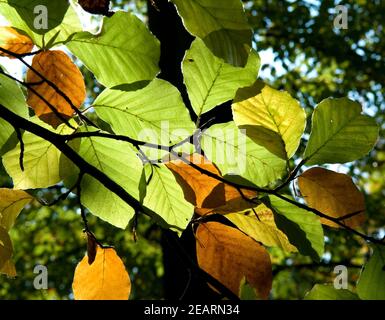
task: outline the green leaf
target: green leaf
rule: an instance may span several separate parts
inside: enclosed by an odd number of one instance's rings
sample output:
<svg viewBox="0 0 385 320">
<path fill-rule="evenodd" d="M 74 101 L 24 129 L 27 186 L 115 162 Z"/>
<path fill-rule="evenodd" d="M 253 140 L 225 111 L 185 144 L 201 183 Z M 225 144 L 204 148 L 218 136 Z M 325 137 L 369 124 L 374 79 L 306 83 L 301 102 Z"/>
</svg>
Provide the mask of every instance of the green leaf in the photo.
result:
<svg viewBox="0 0 385 320">
<path fill-rule="evenodd" d="M 292 157 L 297 149 L 306 124 L 306 113 L 297 100 L 293 98 L 286 92 L 276 90 L 258 81 L 251 87 L 239 89 L 233 103 L 232 108 L 235 122 L 239 128 L 246 129 L 246 134 L 257 143 L 263 146 L 276 155 L 286 160 Z"/>
<path fill-rule="evenodd" d="M 160 55 L 160 48 L 159 41 L 151 34 L 142 21 L 132 14 L 120 11 L 115 13 L 111 18 L 105 17 L 102 29 L 100 33 L 96 35 L 86 32 L 76 34 L 67 45 L 73 54 L 77 56 L 96 77 L 99 82 L 108 87 L 112 87 L 121 84 L 126 84 L 144 80 L 151 80 L 155 77 L 159 70 L 158 63 Z"/>
<path fill-rule="evenodd" d="M 213 55 L 203 42 L 202 40 L 196 38 L 187 52 L 183 61 L 183 70 L 184 80 L 187 88 L 190 101 L 195 112 L 198 116 L 212 109 L 216 106 L 229 100 L 233 99 L 238 88 L 248 86 L 255 82 L 258 75 L 260 64 L 260 60 L 258 54 L 252 51 L 248 59 L 247 65 L 243 68 L 235 67 L 226 63 L 221 59 Z"/>
<path fill-rule="evenodd" d="M 354 293 L 346 289 L 335 289 L 334 287 L 330 285 L 326 285 L 316 284 L 307 294 L 304 298 L 306 300 L 359 300 L 359 297 Z"/>
<path fill-rule="evenodd" d="M 364 266 L 361 272 L 360 278 L 357 283 L 357 291 L 360 298 L 366 300 L 385 300 L 385 248 L 381 246 L 376 246 L 373 251 L 373 254 L 369 260 Z"/>
<path fill-rule="evenodd" d="M 21 211 L 26 205 L 32 201 L 33 197 L 24 191 L 20 190 L 10 189 L 4 188 L 0 188 L 0 226 L 4 227 L 8 232 L 14 224 L 17 217 Z"/>
<path fill-rule="evenodd" d="M 186 28 L 190 33 L 202 39 L 214 54 L 227 62 L 236 66 L 245 66 L 251 47 L 252 32 L 247 20 L 243 7 L 242 2 L 238 0 L 228 0 L 220 2 L 213 0 L 171 0 L 176 6 Z"/>
<path fill-rule="evenodd" d="M 7 230 L 1 226 L 0 227 L 0 270 L 6 262 L 11 258 L 13 251 L 12 243 Z"/>
<path fill-rule="evenodd" d="M 75 141 L 71 145 L 85 161 L 97 168 L 122 187 L 131 195 L 138 200 L 140 200 L 141 195 L 139 190 L 142 178 L 143 167 L 142 163 L 129 143 L 121 141 L 98 137 L 81 138 L 80 144 Z M 81 182 L 81 203 L 90 210 L 93 214 L 115 226 L 124 229 L 134 214 L 134 209 L 119 197 L 105 187 L 98 181 L 89 175 L 85 175 Z M 84 128 L 83 131 L 93 131 L 90 129 Z M 77 174 L 76 168 L 73 174 Z"/>
<path fill-rule="evenodd" d="M 24 117 L 28 117 L 28 109 L 23 93 L 21 89 L 16 82 L 8 78 L 4 75 L 0 74 L 0 104 L 17 114 Z M 14 132 L 14 128 L 6 121 L 0 118 L 0 150 L 8 141 Z M 16 142 L 12 145 L 15 146 Z M 0 151 L 0 156 L 2 153 Z"/>
<path fill-rule="evenodd" d="M 98 116 L 110 125 L 112 129 L 116 134 L 120 134 L 148 142 L 167 145 L 177 142 L 191 135 L 194 131 L 195 126 L 191 120 L 187 109 L 178 90 L 168 82 L 160 79 L 155 79 L 148 85 L 142 89 L 130 91 L 119 90 L 115 89 L 106 89 L 98 96 L 93 105 Z"/>
<path fill-rule="evenodd" d="M 269 247 L 278 247 L 287 252 L 293 252 L 297 251 L 295 247 L 291 245 L 286 235 L 280 230 L 279 230 L 274 221 L 273 212 L 263 204 L 253 209 L 259 218 L 250 210 L 245 213 L 231 213 L 224 216 L 231 221 L 237 228 L 255 240 Z"/>
<path fill-rule="evenodd" d="M 270 195 L 269 198 L 271 207 L 275 215 L 275 220 L 276 224 L 287 236 L 291 244 L 295 246 L 302 255 L 310 256 L 314 261 L 319 261 L 324 251 L 324 233 L 319 218 L 313 213 L 298 207 L 288 202 L 273 195 Z"/>
<path fill-rule="evenodd" d="M 378 138 L 378 127 L 374 119 L 362 114 L 362 108 L 360 104 L 347 98 L 343 98 L 335 99 L 329 98 L 324 100 L 315 108 L 312 119 L 312 129 L 304 155 L 308 165 L 331 163 L 343 163 L 352 161 L 360 158 L 364 156 L 372 149 Z"/>
<path fill-rule="evenodd" d="M 61 153 L 58 149 L 49 142 L 29 132 L 25 132 L 23 136 L 24 148 L 23 165 L 24 163 L 24 171 L 21 170 L 19 161 L 20 159 L 20 142 L 15 148 L 8 152 L 3 157 L 3 164 L 7 172 L 13 180 L 14 188 L 25 190 L 23 189 L 45 188 L 59 183 L 61 180 L 59 172 L 59 161 Z M 51 127 L 35 117 L 29 120 L 43 127 L 59 134 L 69 134 L 73 132 L 73 130 L 64 124 L 60 125 L 55 131 Z"/>
<path fill-rule="evenodd" d="M 215 125 L 206 130 L 202 134 L 201 145 L 206 157 L 218 167 L 223 175 L 238 175 L 248 180 L 258 186 L 266 186 L 275 182 L 285 174 L 286 162 L 282 159 L 276 156 L 266 149 L 254 142 L 240 131 L 236 126 L 234 122 L 227 122 L 229 123 Z"/>
<path fill-rule="evenodd" d="M 160 165 L 146 165 L 146 176 L 150 181 L 147 187 L 147 193 L 144 201 L 144 205 L 162 217 L 170 226 L 174 226 L 180 229 L 184 230 L 191 219 L 194 211 L 194 206 L 185 200 L 183 190 L 177 182 L 173 174 L 164 164 Z"/>
<path fill-rule="evenodd" d="M 37 46 L 42 47 L 44 43 L 48 43 L 52 38 L 56 37 L 55 41 L 58 42 L 67 40 L 73 33 L 81 31 L 82 29 L 79 19 L 75 11 L 66 0 L 0 0 L 0 12 L 9 22 L 12 26 L 25 32 L 33 41 Z M 34 22 L 37 16 L 38 23 L 40 21 L 39 17 L 40 11 L 35 14 L 33 9 L 38 5 L 43 5 L 47 8 L 48 14 L 48 29 L 35 29 Z"/>
</svg>

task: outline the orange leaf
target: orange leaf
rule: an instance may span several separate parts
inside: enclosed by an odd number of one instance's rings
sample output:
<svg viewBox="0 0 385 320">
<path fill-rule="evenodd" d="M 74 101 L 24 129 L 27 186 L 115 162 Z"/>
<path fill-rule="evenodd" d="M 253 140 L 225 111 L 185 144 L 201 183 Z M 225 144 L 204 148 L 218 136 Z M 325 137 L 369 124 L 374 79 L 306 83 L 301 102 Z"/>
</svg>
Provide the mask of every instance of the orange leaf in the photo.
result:
<svg viewBox="0 0 385 320">
<path fill-rule="evenodd" d="M 225 200 L 224 204 L 214 208 L 196 208 L 195 212 L 200 215 L 217 214 L 225 214 L 243 211 L 244 210 L 249 209 L 258 205 L 259 204 L 254 202 L 251 199 L 257 196 L 257 192 L 243 189 L 241 191 L 242 195 L 239 190 L 232 186 L 224 183 L 224 196 Z"/>
<path fill-rule="evenodd" d="M 185 199 L 194 205 L 199 208 L 214 208 L 224 204 L 225 200 L 224 184 L 216 179 L 209 176 L 192 167 L 181 160 L 174 160 L 165 164 L 173 172 L 176 179 L 184 191 Z M 219 176 L 220 176 L 219 170 L 208 160 L 201 155 L 197 154 L 193 154 L 186 157 L 186 159 L 203 169 Z"/>
<path fill-rule="evenodd" d="M 107 14 L 109 9 L 110 0 L 78 0 L 79 3 L 85 11 L 86 11 L 93 14 Z"/>
<path fill-rule="evenodd" d="M 332 217 L 338 218 L 347 217 L 342 220 L 346 225 L 354 228 L 362 224 L 365 219 L 365 207 L 364 196 L 355 185 L 349 176 L 319 167 L 315 167 L 308 170 L 301 175 L 298 180 L 301 193 L 308 205 L 313 208 Z M 339 227 L 337 224 L 321 217 L 321 223 L 334 227 Z"/>
<path fill-rule="evenodd" d="M 97 247 L 97 253 L 94 261 L 90 266 L 87 255 L 84 257 L 81 262 L 77 265 L 72 286 L 73 288 L 74 296 L 76 300 L 127 300 L 129 297 L 131 289 L 131 284 L 129 276 L 122 261 L 119 257 L 114 249 L 110 248 L 103 248 Z"/>
<path fill-rule="evenodd" d="M 32 50 L 34 45 L 32 41 L 29 37 L 19 33 L 11 27 L 0 27 L 0 47 L 17 54 L 23 54 L 30 53 Z M 9 57 L 11 59 L 16 58 L 12 56 L 0 51 L 0 55 Z"/>
<path fill-rule="evenodd" d="M 84 101 L 86 96 L 86 91 L 83 77 L 79 69 L 63 51 L 44 51 L 34 56 L 32 64 L 33 68 L 44 77 L 53 83 L 63 92 L 76 108 L 80 107 Z M 74 110 L 62 95 L 61 95 L 38 75 L 30 69 L 27 73 L 27 81 L 38 94 L 43 97 L 61 114 L 63 118 L 69 118 L 74 114 Z M 40 117 L 43 121 L 50 124 L 55 127 L 59 125 L 62 121 L 39 96 L 29 89 L 27 102 L 34 110 L 36 115 Z"/>
<path fill-rule="evenodd" d="M 196 247 L 198 263 L 201 268 L 219 281 L 238 296 L 242 279 L 245 278 L 250 285 L 255 288 L 259 297 L 265 299 L 268 297 L 272 284 L 272 268 L 269 255 L 263 246 L 250 238 L 237 229 L 215 222 L 208 222 L 198 226 L 196 235 L 197 239 Z"/>
</svg>

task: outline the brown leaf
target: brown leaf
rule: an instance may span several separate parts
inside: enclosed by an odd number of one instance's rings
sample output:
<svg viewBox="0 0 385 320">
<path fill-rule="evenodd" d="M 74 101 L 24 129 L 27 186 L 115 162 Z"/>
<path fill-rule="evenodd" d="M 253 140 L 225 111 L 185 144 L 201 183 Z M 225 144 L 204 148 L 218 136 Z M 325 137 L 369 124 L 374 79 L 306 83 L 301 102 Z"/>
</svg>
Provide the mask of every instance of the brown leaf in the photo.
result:
<svg viewBox="0 0 385 320">
<path fill-rule="evenodd" d="M 83 77 L 79 69 L 63 51 L 53 50 L 55 51 L 44 51 L 34 56 L 32 64 L 32 67 L 44 77 L 56 85 L 68 98 L 76 108 L 80 107 L 84 101 L 86 96 L 86 91 Z M 74 111 L 70 104 L 65 99 L 62 95 L 61 95 L 38 75 L 30 69 L 27 73 L 27 81 L 37 93 L 43 97 L 61 114 L 63 118 L 69 118 L 73 116 Z M 56 127 L 63 121 L 57 116 L 56 116 L 46 103 L 37 95 L 29 89 L 27 102 L 34 110 L 36 115 L 46 122 Z"/>
<path fill-rule="evenodd" d="M 208 222 L 198 226 L 196 235 L 197 239 L 196 247 L 198 263 L 201 268 L 219 281 L 234 293 L 238 295 L 242 279 L 245 278 L 250 285 L 255 288 L 260 298 L 265 299 L 268 297 L 272 284 L 272 268 L 269 255 L 263 246 L 250 238 L 237 229 L 215 222 Z"/>
<path fill-rule="evenodd" d="M 319 167 L 315 167 L 308 170 L 301 175 L 298 180 L 301 193 L 308 205 L 313 208 L 332 217 L 338 218 L 347 217 L 340 221 L 353 228 L 362 224 L 365 219 L 365 206 L 364 197 L 349 176 Z M 321 223 L 334 227 L 339 227 L 337 224 L 321 217 Z"/>
<path fill-rule="evenodd" d="M 78 0 L 79 3 L 85 11 L 86 11 L 93 14 L 100 14 L 109 16 L 110 15 L 109 10 L 110 0 Z"/>
<path fill-rule="evenodd" d="M 122 261 L 113 248 L 101 248 L 98 246 L 95 260 L 90 266 L 87 256 L 84 257 L 81 262 L 77 265 L 72 286 L 73 288 L 74 296 L 76 300 L 127 300 L 129 297 L 131 289 L 131 284 L 129 276 Z"/>
<path fill-rule="evenodd" d="M 0 27 L 0 47 L 1 47 L 16 54 L 23 54 L 30 53 L 32 50 L 34 45 L 32 41 L 29 37 L 21 34 L 17 31 L 11 27 Z M 0 56 L 6 56 L 12 59 L 16 58 L 12 56 L 0 51 Z"/>
</svg>

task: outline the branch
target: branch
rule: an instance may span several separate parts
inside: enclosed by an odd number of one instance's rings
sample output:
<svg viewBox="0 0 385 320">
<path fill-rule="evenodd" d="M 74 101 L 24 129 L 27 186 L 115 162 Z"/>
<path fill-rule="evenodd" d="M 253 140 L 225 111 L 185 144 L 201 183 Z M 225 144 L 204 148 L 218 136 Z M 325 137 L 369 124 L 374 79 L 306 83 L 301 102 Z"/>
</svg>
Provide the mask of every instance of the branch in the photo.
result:
<svg viewBox="0 0 385 320">
<path fill-rule="evenodd" d="M 84 160 L 79 154 L 66 144 L 66 140 L 63 136 L 50 131 L 12 112 L 2 105 L 0 105 L 0 117 L 2 118 L 11 124 L 16 126 L 40 137 L 51 143 L 75 164 L 83 174 L 88 174 L 100 182 L 108 189 L 114 193 L 125 202 L 136 210 L 142 212 L 146 212 L 147 210 L 141 203 L 132 196 L 123 188 L 104 173 Z"/>
</svg>

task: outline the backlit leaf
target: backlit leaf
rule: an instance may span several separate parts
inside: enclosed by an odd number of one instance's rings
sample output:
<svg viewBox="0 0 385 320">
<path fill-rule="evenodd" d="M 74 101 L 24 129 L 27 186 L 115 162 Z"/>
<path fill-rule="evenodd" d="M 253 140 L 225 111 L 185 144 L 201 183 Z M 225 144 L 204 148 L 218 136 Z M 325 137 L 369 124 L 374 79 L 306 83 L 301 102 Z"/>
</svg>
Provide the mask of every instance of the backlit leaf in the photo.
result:
<svg viewBox="0 0 385 320">
<path fill-rule="evenodd" d="M 31 52 L 34 45 L 32 41 L 29 37 L 24 35 L 20 33 L 16 30 L 11 27 L 0 27 L 0 47 L 7 50 L 17 54 L 25 54 Z M 16 58 L 12 56 L 0 51 L 0 55 L 8 57 L 12 59 Z"/>
<path fill-rule="evenodd" d="M 166 163 L 166 165 L 174 174 L 178 183 L 180 184 L 183 189 L 185 198 L 188 201 L 198 208 L 214 208 L 224 204 L 225 202 L 224 184 L 219 181 L 218 180 L 203 173 L 179 159 Z M 209 161 L 199 154 L 194 154 L 189 156 L 183 155 L 188 161 L 213 174 L 220 176 L 219 170 Z"/>
<path fill-rule="evenodd" d="M 25 148 L 23 160 L 24 167 L 24 171 L 21 170 L 20 165 L 20 142 L 15 148 L 8 152 L 3 157 L 3 164 L 7 172 L 13 180 L 14 188 L 23 190 L 26 189 L 45 188 L 56 184 L 62 180 L 59 173 L 59 162 L 61 153 L 56 147 L 46 140 L 26 131 L 23 135 L 24 148 Z M 70 134 L 74 130 L 63 124 L 55 130 L 50 126 L 35 118 L 30 120 L 47 129 L 54 131 L 59 134 Z"/>
<path fill-rule="evenodd" d="M 53 83 L 63 92 L 76 108 L 79 108 L 85 100 L 86 94 L 84 79 L 79 69 L 64 52 L 56 50 L 52 51 L 44 51 L 34 56 L 32 64 L 32 67 L 45 78 Z M 73 115 L 75 111 L 62 95 L 60 94 L 30 68 L 27 73 L 27 81 L 37 93 L 50 103 L 64 118 L 69 118 Z M 55 127 L 62 122 L 60 118 L 56 116 L 46 103 L 39 96 L 29 89 L 27 102 L 34 110 L 36 115 L 46 122 Z"/>
<path fill-rule="evenodd" d="M 252 33 L 245 14 L 242 4 L 239 0 L 230 0 L 219 2 L 215 0 L 171 0 L 176 6 L 186 28 L 190 33 L 202 39 L 214 54 L 227 62 L 236 66 L 245 66 L 251 47 L 251 41 Z"/>
<path fill-rule="evenodd" d="M 307 161 L 308 165 L 328 163 L 343 163 L 352 161 L 363 157 L 372 149 L 378 138 L 378 127 L 375 120 L 368 116 L 362 114 L 362 108 L 360 104 L 346 98 L 333 99 L 329 98 L 322 101 L 315 109 L 312 118 L 312 129 L 306 149 L 303 156 Z"/>
<path fill-rule="evenodd" d="M 144 200 L 144 205 L 162 217 L 169 225 L 177 227 L 184 230 L 192 217 L 194 210 L 193 205 L 185 200 L 182 188 L 177 182 L 172 172 L 164 165 L 160 164 L 160 165 L 146 166 L 146 176 L 150 181 L 147 186 L 146 192 L 146 196 Z"/>
<path fill-rule="evenodd" d="M 21 211 L 26 205 L 32 201 L 33 197 L 24 191 L 4 188 L 0 188 L 0 225 L 7 230 L 10 230 L 14 224 L 17 217 Z"/>
<path fill-rule="evenodd" d="M 194 212 L 200 215 L 217 214 L 226 214 L 245 210 L 255 206 L 255 202 L 254 198 L 259 194 L 257 192 L 245 189 L 238 190 L 238 189 L 228 184 L 222 183 L 220 184 L 224 184 L 223 189 L 224 195 L 218 195 L 222 200 L 224 197 L 224 202 L 222 205 L 212 208 L 196 208 Z"/>
<path fill-rule="evenodd" d="M 246 88 L 239 89 L 232 105 L 234 120 L 238 127 L 246 129 L 246 133 L 250 138 L 284 160 L 292 157 L 297 149 L 306 124 L 306 115 L 304 110 L 300 105 L 298 101 L 293 98 L 286 92 L 276 90 L 260 82 L 256 82 L 253 86 Z"/>
<path fill-rule="evenodd" d="M 237 67 L 227 64 L 221 59 L 214 56 L 210 50 L 205 45 L 202 40 L 196 39 L 192 44 L 190 49 L 186 53 L 182 66 L 183 70 L 184 80 L 187 88 L 190 101 L 195 112 L 198 116 L 229 100 L 233 99 L 238 88 L 251 85 L 256 80 L 260 65 L 260 60 L 258 54 L 253 51 L 249 56 L 247 65 L 243 68 Z"/>
<path fill-rule="evenodd" d="M 81 31 L 82 27 L 76 12 L 67 0 L 0 0 L 0 14 L 9 22 L 12 27 L 22 30 L 32 39 L 33 43 L 42 48 L 44 44 L 52 43 L 52 39 L 56 42 L 65 41 L 75 32 Z M 47 25 L 42 24 L 44 17 L 47 17 Z M 35 19 L 37 23 L 38 28 L 35 27 Z M 44 6 L 47 10 L 45 12 Z"/>
<path fill-rule="evenodd" d="M 360 298 L 366 300 L 385 300 L 385 251 L 384 247 L 380 246 L 375 246 L 373 252 L 373 253 L 369 260 L 364 266 L 361 272 L 360 278 L 357 283 L 357 291 Z"/>
<path fill-rule="evenodd" d="M 88 263 L 88 256 L 84 257 L 81 262 L 77 265 L 72 286 L 73 288 L 74 296 L 76 300 L 127 300 L 129 297 L 131 289 L 131 284 L 129 276 L 122 261 L 113 248 L 102 248 L 98 247 L 95 261 L 91 264 Z"/>
<path fill-rule="evenodd" d="M 192 134 L 195 128 L 194 124 L 191 120 L 187 109 L 178 90 L 168 82 L 160 79 L 155 79 L 143 88 L 136 90 L 107 89 L 102 92 L 92 104 L 95 109 L 98 116 L 110 125 L 115 133 L 124 135 L 149 142 L 167 145 L 178 142 Z M 158 158 L 156 154 L 149 158 Z"/>
<path fill-rule="evenodd" d="M 201 145 L 206 157 L 218 167 L 223 175 L 238 175 L 246 179 L 256 185 L 262 187 L 274 183 L 283 176 L 286 171 L 286 161 L 278 157 L 262 146 L 257 144 L 238 129 L 234 122 L 227 123 L 213 125 L 202 133 Z"/>
<path fill-rule="evenodd" d="M 272 275 L 270 257 L 266 250 L 259 244 L 238 230 L 216 222 L 207 222 L 207 223 L 199 225 L 196 234 L 197 239 L 196 246 L 198 263 L 201 268 L 219 281 L 237 295 L 239 294 L 241 282 L 243 278 L 257 291 L 259 298 L 266 299 L 271 289 L 272 281 Z"/>
<path fill-rule="evenodd" d="M 313 213 L 298 207 L 276 196 L 270 195 L 269 197 L 273 211 L 275 215 L 275 222 L 278 228 L 284 232 L 288 238 L 291 244 L 295 246 L 302 255 L 310 256 L 313 260 L 318 261 L 324 252 L 324 233 L 319 218 Z"/>
<path fill-rule="evenodd" d="M 301 175 L 298 180 L 300 191 L 306 202 L 309 206 L 323 213 L 332 217 L 339 218 L 348 217 L 340 221 L 353 228 L 362 224 L 365 219 L 365 203 L 363 194 L 357 188 L 350 177 L 344 174 L 334 172 L 320 167 L 316 167 L 308 170 Z M 321 217 L 322 223 L 333 227 L 339 227 L 337 224 Z"/>
<path fill-rule="evenodd" d="M 289 242 L 287 237 L 275 224 L 273 212 L 263 204 L 259 204 L 261 205 L 254 207 L 255 214 L 252 210 L 243 211 L 245 212 L 231 213 L 224 216 L 231 221 L 237 228 L 255 240 L 269 247 L 278 247 L 287 252 L 294 252 L 298 250 Z"/>
<path fill-rule="evenodd" d="M 21 89 L 18 84 L 14 81 L 8 78 L 4 75 L 0 74 L 0 104 L 7 108 L 13 112 L 23 117 L 28 118 L 28 107 L 26 103 L 24 95 Z M 13 148 L 17 143 L 17 138 L 12 139 L 12 142 L 10 146 L 7 145 L 5 150 L 2 150 L 5 144 L 9 142 L 9 140 L 14 132 L 14 127 L 6 121 L 0 118 L 0 155 Z"/>
<path fill-rule="evenodd" d="M 159 71 L 158 63 L 160 54 L 160 48 L 159 41 L 151 34 L 142 21 L 141 21 L 133 14 L 121 11 L 116 13 L 110 18 L 104 17 L 103 26 L 101 32 L 96 35 L 86 32 L 76 34 L 67 45 L 71 52 L 79 58 L 92 72 L 100 83 L 108 87 L 112 87 L 121 84 L 127 84 L 145 80 L 152 80 Z"/>
<path fill-rule="evenodd" d="M 71 145 L 78 153 L 78 154 L 90 164 L 100 170 L 110 178 L 117 183 L 136 199 L 140 200 L 139 186 L 142 178 L 143 166 L 140 160 L 130 144 L 122 141 L 108 139 L 100 137 L 81 138 L 81 142 L 75 140 Z M 119 197 L 94 178 L 89 175 L 85 175 L 81 182 L 81 203 L 91 211 L 91 213 L 119 228 L 125 228 L 134 214 L 134 209 Z M 78 169 L 72 165 L 64 156 L 61 160 L 61 172 L 65 174 L 72 171 L 74 178 L 70 183 L 71 185 L 78 176 Z M 91 133 L 93 129 L 84 127 L 80 130 Z"/>
<path fill-rule="evenodd" d="M 330 285 L 326 285 L 316 284 L 307 294 L 304 298 L 306 300 L 359 300 L 358 296 L 352 292 L 346 289 L 336 289 L 332 286 Z"/>
</svg>

